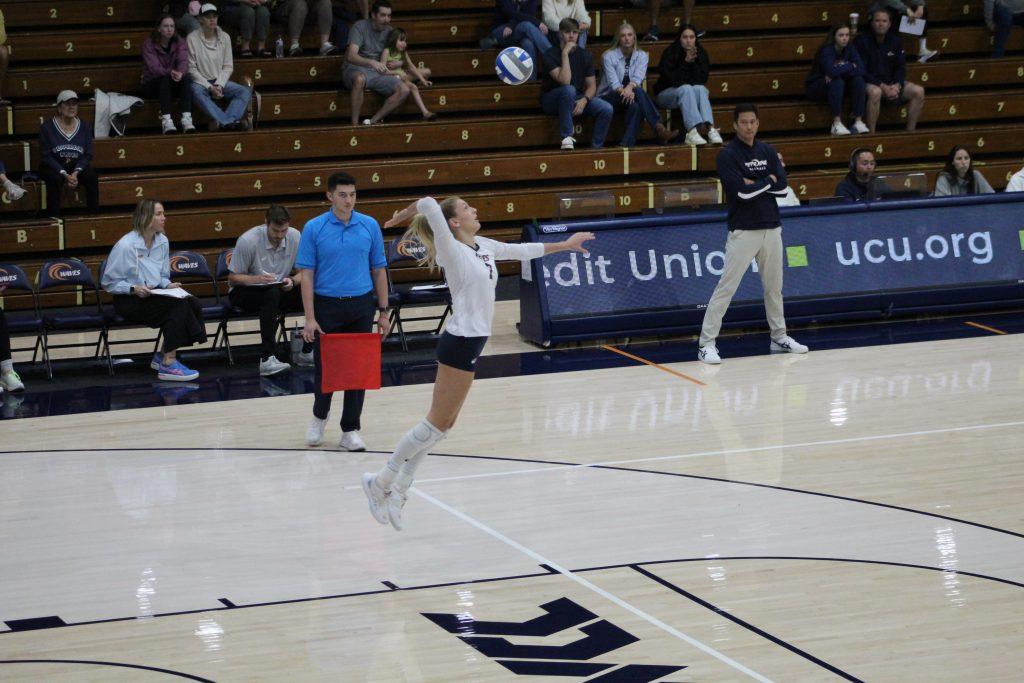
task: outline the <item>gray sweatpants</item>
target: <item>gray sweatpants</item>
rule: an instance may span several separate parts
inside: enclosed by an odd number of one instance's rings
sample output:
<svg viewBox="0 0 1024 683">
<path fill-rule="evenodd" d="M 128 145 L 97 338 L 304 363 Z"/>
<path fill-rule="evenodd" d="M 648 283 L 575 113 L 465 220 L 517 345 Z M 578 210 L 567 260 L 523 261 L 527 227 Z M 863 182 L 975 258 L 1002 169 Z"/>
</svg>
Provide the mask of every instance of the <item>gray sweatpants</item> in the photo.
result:
<svg viewBox="0 0 1024 683">
<path fill-rule="evenodd" d="M 752 260 L 756 260 L 764 292 L 764 301 L 772 340 L 778 340 L 786 335 L 782 293 L 783 280 L 781 227 L 762 230 L 730 230 L 726 243 L 724 270 L 707 306 L 699 340 L 699 347 L 714 343 L 720 331 L 722 320 L 739 285 Z"/>
</svg>

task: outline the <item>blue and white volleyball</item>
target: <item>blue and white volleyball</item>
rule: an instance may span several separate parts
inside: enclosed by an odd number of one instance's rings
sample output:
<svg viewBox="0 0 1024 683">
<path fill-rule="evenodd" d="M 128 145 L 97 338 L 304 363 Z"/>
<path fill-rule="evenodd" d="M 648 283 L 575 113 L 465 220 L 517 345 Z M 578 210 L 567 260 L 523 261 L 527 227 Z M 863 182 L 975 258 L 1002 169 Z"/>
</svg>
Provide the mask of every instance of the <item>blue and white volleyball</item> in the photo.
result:
<svg viewBox="0 0 1024 683">
<path fill-rule="evenodd" d="M 498 76 L 502 81 L 510 85 L 519 85 L 530 79 L 533 74 L 534 66 L 532 58 L 526 51 L 519 47 L 512 46 L 504 49 L 498 54 L 495 64 L 495 69 Z"/>
</svg>

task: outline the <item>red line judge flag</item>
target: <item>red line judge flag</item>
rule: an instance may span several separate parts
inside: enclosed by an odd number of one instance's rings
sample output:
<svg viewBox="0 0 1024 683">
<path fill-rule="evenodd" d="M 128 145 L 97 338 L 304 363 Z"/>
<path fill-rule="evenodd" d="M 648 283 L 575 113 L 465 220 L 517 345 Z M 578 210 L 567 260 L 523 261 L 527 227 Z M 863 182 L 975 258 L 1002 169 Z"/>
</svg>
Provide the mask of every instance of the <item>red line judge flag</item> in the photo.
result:
<svg viewBox="0 0 1024 683">
<path fill-rule="evenodd" d="M 365 389 L 381 389 L 381 334 L 372 333 L 324 334 L 319 336 L 322 376 L 321 391 L 325 393 L 337 391 Z"/>
</svg>

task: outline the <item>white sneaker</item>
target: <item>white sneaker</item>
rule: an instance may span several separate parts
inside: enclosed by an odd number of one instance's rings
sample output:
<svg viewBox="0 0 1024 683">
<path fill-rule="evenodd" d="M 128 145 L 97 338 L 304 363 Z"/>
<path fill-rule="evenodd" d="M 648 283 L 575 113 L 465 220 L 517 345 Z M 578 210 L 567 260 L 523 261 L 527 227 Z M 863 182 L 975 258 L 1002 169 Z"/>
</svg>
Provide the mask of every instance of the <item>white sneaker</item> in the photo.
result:
<svg viewBox="0 0 1024 683">
<path fill-rule="evenodd" d="M 717 365 L 721 363 L 721 358 L 715 345 L 713 344 L 709 344 L 699 348 L 698 353 L 698 360 L 711 365 Z"/>
<path fill-rule="evenodd" d="M 376 483 L 376 475 L 369 473 L 362 474 L 362 488 L 367 498 L 370 511 L 375 520 L 383 525 L 389 524 L 389 517 L 387 508 L 388 498 L 391 496 Z"/>
<path fill-rule="evenodd" d="M 850 130 L 845 127 L 840 121 L 835 121 L 832 125 L 830 130 L 830 134 L 835 136 L 850 135 Z"/>
<path fill-rule="evenodd" d="M 327 420 L 325 419 L 322 420 L 313 416 L 306 432 L 306 442 L 307 446 L 320 446 L 323 442 L 324 432 Z"/>
<path fill-rule="evenodd" d="M 403 530 L 402 519 L 402 511 L 407 499 L 407 494 L 400 492 L 396 490 L 392 490 L 387 497 L 386 512 L 391 525 L 397 532 Z"/>
<path fill-rule="evenodd" d="M 786 353 L 805 354 L 809 351 L 808 347 L 799 343 L 791 337 L 785 336 L 777 340 L 772 340 L 770 344 L 770 353 Z"/>
<path fill-rule="evenodd" d="M 355 452 L 366 451 L 366 445 L 361 438 L 358 430 L 351 430 L 353 431 L 343 432 L 339 442 L 339 447 L 346 451 Z"/>
<path fill-rule="evenodd" d="M 160 116 L 160 121 L 162 129 L 162 133 L 165 134 L 178 133 L 177 129 L 174 124 L 170 115 L 169 114 L 165 114 Z"/>
<path fill-rule="evenodd" d="M 561 150 L 574 150 L 575 143 L 575 139 L 571 136 L 567 136 L 561 140 L 560 147 Z"/>
<path fill-rule="evenodd" d="M 866 134 L 870 132 L 869 128 L 860 120 L 858 120 L 853 123 L 853 131 L 858 134 Z"/>
<path fill-rule="evenodd" d="M 367 118 L 362 120 L 362 124 L 367 126 L 372 125 L 372 123 L 371 119 Z"/>
<path fill-rule="evenodd" d="M 11 201 L 16 201 L 22 198 L 26 194 L 26 190 L 13 182 L 8 178 L 3 185 L 4 190 Z"/>
<path fill-rule="evenodd" d="M 294 360 L 295 364 L 301 367 L 311 367 L 315 365 L 313 352 L 312 350 L 307 353 L 300 352 L 296 354 Z"/>
<path fill-rule="evenodd" d="M 319 51 L 319 56 L 326 56 L 334 54 L 338 52 L 338 48 L 332 43 L 328 41 L 321 44 Z"/>
<path fill-rule="evenodd" d="M 12 370 L 0 373 L 0 385 L 4 391 L 20 391 L 24 390 L 24 385 L 18 373 L 12 369 Z"/>
<path fill-rule="evenodd" d="M 271 376 L 288 370 L 291 368 L 290 364 L 280 361 L 273 354 L 265 360 L 261 360 L 259 364 L 259 372 L 260 376 Z"/>
<path fill-rule="evenodd" d="M 925 63 L 931 59 L 939 54 L 939 50 L 926 50 L 920 54 L 917 61 L 920 63 Z"/>
<path fill-rule="evenodd" d="M 710 128 L 708 135 L 708 142 L 712 144 L 723 144 L 723 140 L 719 131 L 714 128 Z"/>
<path fill-rule="evenodd" d="M 180 121 L 183 134 L 184 133 L 192 133 L 196 131 L 196 128 L 193 122 L 192 117 L 190 112 L 182 113 Z"/>
<path fill-rule="evenodd" d="M 692 128 L 685 136 L 684 143 L 693 146 L 699 146 L 706 145 L 707 141 L 699 133 L 696 128 Z"/>
</svg>

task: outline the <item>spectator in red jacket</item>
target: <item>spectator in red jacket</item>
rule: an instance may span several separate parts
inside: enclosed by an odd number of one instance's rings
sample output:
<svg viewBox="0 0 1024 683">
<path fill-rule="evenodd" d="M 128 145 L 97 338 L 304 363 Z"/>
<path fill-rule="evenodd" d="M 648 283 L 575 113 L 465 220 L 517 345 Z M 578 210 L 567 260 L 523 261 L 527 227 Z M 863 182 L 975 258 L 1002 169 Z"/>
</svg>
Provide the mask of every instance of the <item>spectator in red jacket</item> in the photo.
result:
<svg viewBox="0 0 1024 683">
<path fill-rule="evenodd" d="M 176 98 L 180 110 L 182 131 L 188 133 L 196 131 L 191 117 L 192 101 L 192 90 L 190 84 L 187 47 L 185 39 L 176 33 L 175 21 L 172 15 L 164 14 L 159 19 L 155 29 L 142 45 L 143 69 L 141 90 L 145 97 L 160 99 L 160 121 L 163 134 L 178 132 L 172 120 L 172 101 Z"/>
</svg>

